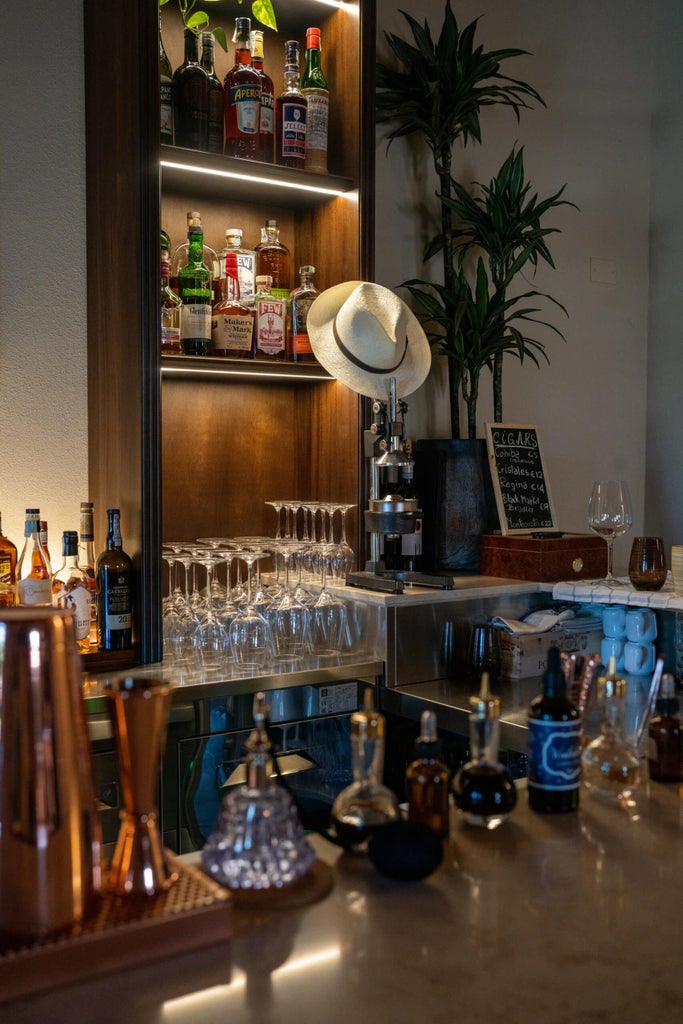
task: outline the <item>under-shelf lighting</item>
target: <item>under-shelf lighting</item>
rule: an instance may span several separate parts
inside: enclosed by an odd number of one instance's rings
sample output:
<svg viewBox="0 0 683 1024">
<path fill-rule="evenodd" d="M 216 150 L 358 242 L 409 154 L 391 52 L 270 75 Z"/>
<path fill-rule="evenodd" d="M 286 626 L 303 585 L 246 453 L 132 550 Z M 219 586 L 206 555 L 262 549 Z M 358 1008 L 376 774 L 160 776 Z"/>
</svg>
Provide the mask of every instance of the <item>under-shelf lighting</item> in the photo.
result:
<svg viewBox="0 0 683 1024">
<path fill-rule="evenodd" d="M 315 1 L 323 5 L 345 10 L 353 14 L 358 14 L 358 7 L 355 5 L 350 5 L 347 0 L 317 0 Z"/>
<path fill-rule="evenodd" d="M 358 199 L 356 190 L 345 191 L 307 184 L 287 181 L 282 179 L 263 177 L 249 173 L 230 171 L 203 167 L 196 165 L 169 161 L 161 159 L 160 163 L 162 167 L 237 180 L 247 180 L 253 183 L 282 187 L 324 195 Z"/>
<path fill-rule="evenodd" d="M 274 379 L 293 382 L 305 380 L 325 381 L 329 382 L 335 379 L 326 373 L 313 371 L 290 374 L 274 371 L 252 370 L 245 368 L 228 367 L 224 368 L 208 368 L 176 367 L 162 366 L 161 371 L 163 376 L 175 375 L 186 378 L 190 376 L 211 377 L 237 377 L 241 378 L 252 377 L 258 379 Z"/>
</svg>

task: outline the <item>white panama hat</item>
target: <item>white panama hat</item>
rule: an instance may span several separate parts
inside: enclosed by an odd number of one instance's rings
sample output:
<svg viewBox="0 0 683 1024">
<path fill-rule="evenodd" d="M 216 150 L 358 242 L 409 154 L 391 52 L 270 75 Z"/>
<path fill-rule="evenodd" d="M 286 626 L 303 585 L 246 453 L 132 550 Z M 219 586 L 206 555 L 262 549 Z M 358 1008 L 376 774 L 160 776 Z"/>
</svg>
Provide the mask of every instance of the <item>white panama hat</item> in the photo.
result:
<svg viewBox="0 0 683 1024">
<path fill-rule="evenodd" d="M 338 380 L 357 393 L 373 398 L 389 397 L 390 378 L 395 377 L 397 398 L 409 395 L 421 386 L 428 375 L 431 363 L 431 353 L 426 335 L 411 310 L 394 292 L 377 284 L 361 281 L 347 281 L 327 289 L 316 298 L 308 310 L 307 327 L 313 352 L 323 367 Z"/>
</svg>

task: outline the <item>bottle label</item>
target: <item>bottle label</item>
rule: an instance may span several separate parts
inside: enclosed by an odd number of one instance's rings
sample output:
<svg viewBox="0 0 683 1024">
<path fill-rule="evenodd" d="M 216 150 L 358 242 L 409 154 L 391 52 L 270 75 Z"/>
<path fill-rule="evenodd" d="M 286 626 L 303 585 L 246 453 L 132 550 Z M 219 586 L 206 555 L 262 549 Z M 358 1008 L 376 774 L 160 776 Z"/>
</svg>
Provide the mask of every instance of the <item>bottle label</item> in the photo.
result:
<svg viewBox="0 0 683 1024">
<path fill-rule="evenodd" d="M 211 336 L 211 305 L 202 303 L 192 304 L 185 303 L 181 310 L 181 338 L 186 339 L 203 339 L 210 342 Z"/>
<path fill-rule="evenodd" d="M 255 253 L 250 252 L 246 253 L 235 252 L 237 263 L 238 279 L 240 290 L 240 298 L 243 299 L 255 293 L 255 266 L 256 262 Z M 226 277 L 226 253 L 221 253 L 219 259 L 219 273 L 221 279 Z"/>
<path fill-rule="evenodd" d="M 305 159 L 306 137 L 306 121 L 307 113 L 306 106 L 298 102 L 290 102 L 284 101 L 282 109 L 282 127 L 281 152 L 283 158 Z"/>
<path fill-rule="evenodd" d="M 285 320 L 286 306 L 284 301 L 276 299 L 263 299 L 256 302 L 256 346 L 258 351 L 268 355 L 277 355 L 285 350 Z"/>
<path fill-rule="evenodd" d="M 261 99 L 260 116 L 260 132 L 263 134 L 273 135 L 274 131 L 274 102 L 272 93 L 262 93 Z"/>
<path fill-rule="evenodd" d="M 172 141 L 173 128 L 172 99 L 172 80 L 163 76 L 160 80 L 160 126 L 161 142 Z"/>
<path fill-rule="evenodd" d="M 259 120 L 261 105 L 261 91 L 259 85 L 248 85 L 236 84 L 230 90 L 230 103 L 235 109 L 237 129 L 239 133 L 250 135 L 257 134 L 259 127 Z"/>
<path fill-rule="evenodd" d="M 92 613 L 92 594 L 90 588 L 80 585 L 77 580 L 69 582 L 73 589 L 67 590 L 67 585 L 60 583 L 60 589 L 53 594 L 53 602 L 57 607 L 68 610 L 73 618 L 76 641 L 82 640 L 89 636 L 90 632 Z"/>
<path fill-rule="evenodd" d="M 127 583 L 117 585 L 110 585 L 107 590 L 106 595 L 104 628 L 108 631 L 132 629 L 132 597 L 131 586 Z"/>
<path fill-rule="evenodd" d="M 306 149 L 327 151 L 328 127 L 329 96 L 325 94 L 305 93 L 308 103 L 306 135 Z"/>
<path fill-rule="evenodd" d="M 161 344 L 163 349 L 177 348 L 180 344 L 181 336 L 180 328 L 176 327 L 167 327 L 162 325 L 161 330 Z"/>
<path fill-rule="evenodd" d="M 0 587 L 12 585 L 12 566 L 9 557 L 4 557 L 0 553 Z"/>
<path fill-rule="evenodd" d="M 29 606 L 36 605 L 50 605 L 52 602 L 52 592 L 50 578 L 43 579 L 33 578 L 29 577 L 20 581 L 18 585 L 19 598 L 20 604 Z"/>
<path fill-rule="evenodd" d="M 580 757 L 580 719 L 566 721 L 546 720 L 529 717 L 528 722 L 529 735 L 528 742 L 528 785 L 548 791 L 565 791 L 578 788 L 580 781 L 581 762 Z"/>
<path fill-rule="evenodd" d="M 303 331 L 292 335 L 292 350 L 295 354 L 300 355 L 307 354 L 305 355 L 313 354 L 309 336 L 307 332 Z"/>
<path fill-rule="evenodd" d="M 250 352 L 252 347 L 253 323 L 251 316 L 237 315 L 219 315 L 212 320 L 212 341 L 214 349 L 219 351 L 232 350 Z"/>
</svg>

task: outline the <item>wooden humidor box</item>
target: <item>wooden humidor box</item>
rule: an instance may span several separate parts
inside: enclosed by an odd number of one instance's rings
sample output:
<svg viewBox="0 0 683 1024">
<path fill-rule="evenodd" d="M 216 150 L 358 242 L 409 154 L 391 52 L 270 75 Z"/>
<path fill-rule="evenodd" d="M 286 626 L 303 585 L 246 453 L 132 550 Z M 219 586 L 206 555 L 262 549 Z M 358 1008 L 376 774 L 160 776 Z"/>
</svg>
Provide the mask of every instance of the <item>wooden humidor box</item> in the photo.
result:
<svg viewBox="0 0 683 1024">
<path fill-rule="evenodd" d="M 607 573 L 607 547 L 603 538 L 590 534 L 565 534 L 561 537 L 553 536 L 536 537 L 518 534 L 505 536 L 493 533 L 479 535 L 479 575 L 546 582 L 553 582 L 583 579 L 602 579 Z"/>
</svg>

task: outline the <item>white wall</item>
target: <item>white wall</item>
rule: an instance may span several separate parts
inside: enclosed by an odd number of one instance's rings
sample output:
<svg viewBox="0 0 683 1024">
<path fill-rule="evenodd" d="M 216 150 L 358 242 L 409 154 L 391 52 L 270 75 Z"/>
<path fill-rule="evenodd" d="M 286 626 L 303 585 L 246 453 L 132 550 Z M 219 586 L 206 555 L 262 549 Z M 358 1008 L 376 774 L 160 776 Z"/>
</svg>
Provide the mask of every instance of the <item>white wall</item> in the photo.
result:
<svg viewBox="0 0 683 1024">
<path fill-rule="evenodd" d="M 60 564 L 61 531 L 79 528 L 79 501 L 87 498 L 86 276 L 84 96 L 81 0 L 3 0 L 3 59 L 0 65 L 0 289 L 0 507 L 4 531 L 21 551 L 25 506 L 37 506 L 48 523 L 52 561 Z"/>
<path fill-rule="evenodd" d="M 644 528 L 650 147 L 650 124 L 654 29 L 650 10 L 634 0 L 610 2 L 551 0 L 458 0 L 453 6 L 461 29 L 482 13 L 476 37 L 488 49 L 519 46 L 534 55 L 510 60 L 507 73 L 533 84 L 548 105 L 522 114 L 519 126 L 509 109 L 489 109 L 482 114 L 482 145 L 470 144 L 458 154 L 455 172 L 463 182 L 488 181 L 515 143 L 524 144 L 527 174 L 541 195 L 549 195 L 567 181 L 566 197 L 580 206 L 580 213 L 565 207 L 553 212 L 550 223 L 562 231 L 549 242 L 558 270 L 539 270 L 535 286 L 552 294 L 568 308 L 570 318 L 554 317 L 566 338 L 566 345 L 548 332 L 545 338 L 551 366 L 505 361 L 503 420 L 539 424 L 560 529 L 585 531 L 585 508 L 594 477 L 623 476 L 630 484 L 635 515 L 634 533 Z M 417 180 L 407 142 L 394 142 L 386 157 L 384 141 L 377 148 L 377 179 L 383 183 L 377 204 L 377 278 L 392 288 L 410 276 L 427 276 L 421 267 L 422 240 L 415 230 L 415 201 L 434 205 L 432 176 Z M 408 431 L 414 436 L 450 436 L 443 367 L 437 368 L 437 389 L 430 382 L 412 398 Z M 421 22 L 426 18 L 437 36 L 443 20 L 444 0 L 408 0 L 399 6 Z M 378 47 L 384 60 L 388 57 L 383 29 L 405 36 L 409 27 L 393 4 L 380 2 Z M 590 257 L 617 261 L 617 284 L 590 283 Z M 483 436 L 483 423 L 493 417 L 488 374 L 484 375 L 478 413 L 478 436 Z M 623 564 L 630 548 L 630 537 L 616 547 L 616 559 Z"/>
</svg>

